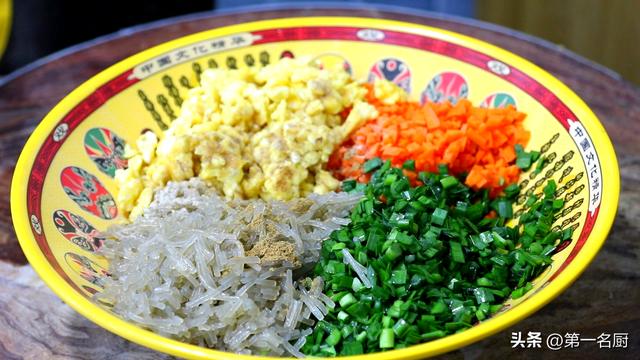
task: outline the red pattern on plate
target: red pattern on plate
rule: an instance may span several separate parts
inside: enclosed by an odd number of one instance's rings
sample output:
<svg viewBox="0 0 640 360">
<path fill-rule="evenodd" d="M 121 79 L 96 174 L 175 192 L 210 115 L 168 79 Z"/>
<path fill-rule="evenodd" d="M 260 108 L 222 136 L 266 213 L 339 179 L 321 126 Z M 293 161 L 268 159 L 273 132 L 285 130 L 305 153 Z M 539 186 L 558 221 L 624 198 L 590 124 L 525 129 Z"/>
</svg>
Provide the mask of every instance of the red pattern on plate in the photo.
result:
<svg viewBox="0 0 640 360">
<path fill-rule="evenodd" d="M 85 170 L 75 166 L 70 166 L 63 169 L 60 176 L 60 180 L 64 191 L 78 206 L 94 215 L 104 219 L 112 219 L 116 217 L 118 212 L 115 201 L 111 195 L 97 178 Z"/>
<path fill-rule="evenodd" d="M 138 79 L 131 77 L 132 70 L 128 70 L 97 89 L 72 109 L 54 128 L 64 123 L 69 126 L 68 135 L 88 116 L 111 97 L 139 81 Z M 34 160 L 27 186 L 27 208 L 29 216 L 33 215 L 38 219 L 42 219 L 41 209 L 42 191 L 45 177 L 53 159 L 64 142 L 53 141 L 53 129 L 51 133 L 45 140 Z M 33 235 L 42 252 L 52 266 L 65 281 L 79 293 L 83 293 L 64 272 L 52 252 L 44 233 L 39 234 L 33 229 Z"/>
<path fill-rule="evenodd" d="M 469 87 L 463 76 L 455 72 L 443 72 L 434 76 L 421 94 L 421 103 L 424 103 L 428 101 L 438 103 L 448 101 L 455 104 L 458 100 L 468 98 Z"/>
<path fill-rule="evenodd" d="M 94 252 L 100 249 L 104 245 L 105 238 L 97 229 L 82 217 L 66 210 L 54 210 L 53 219 L 54 224 L 60 233 L 68 240 L 82 249 L 90 252 Z"/>
</svg>

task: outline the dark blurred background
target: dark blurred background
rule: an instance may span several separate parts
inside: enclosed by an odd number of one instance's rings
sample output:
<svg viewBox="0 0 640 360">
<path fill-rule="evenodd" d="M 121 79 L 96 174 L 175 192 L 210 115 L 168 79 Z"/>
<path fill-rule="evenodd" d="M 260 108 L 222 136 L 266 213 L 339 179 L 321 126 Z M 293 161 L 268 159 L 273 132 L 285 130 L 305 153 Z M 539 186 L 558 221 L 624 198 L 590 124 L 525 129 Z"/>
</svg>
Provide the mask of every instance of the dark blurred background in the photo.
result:
<svg viewBox="0 0 640 360">
<path fill-rule="evenodd" d="M 640 21 L 636 18 L 640 13 L 640 0 L 421 0 L 385 0 L 363 1 L 354 0 L 340 2 L 356 5 L 383 4 L 436 12 L 482 20 L 505 26 L 537 36 L 565 47 L 594 61 L 609 67 L 630 81 L 640 85 Z M 0 61 L 0 76 L 63 48 L 132 26 L 156 20 L 192 13 L 218 9 L 228 10 L 238 6 L 275 4 L 284 2 L 276 0 L 165 0 L 148 1 L 128 0 L 94 1 L 62 0 L 0 0 L 0 52 L 2 47 L 3 32 L 7 45 Z"/>
</svg>

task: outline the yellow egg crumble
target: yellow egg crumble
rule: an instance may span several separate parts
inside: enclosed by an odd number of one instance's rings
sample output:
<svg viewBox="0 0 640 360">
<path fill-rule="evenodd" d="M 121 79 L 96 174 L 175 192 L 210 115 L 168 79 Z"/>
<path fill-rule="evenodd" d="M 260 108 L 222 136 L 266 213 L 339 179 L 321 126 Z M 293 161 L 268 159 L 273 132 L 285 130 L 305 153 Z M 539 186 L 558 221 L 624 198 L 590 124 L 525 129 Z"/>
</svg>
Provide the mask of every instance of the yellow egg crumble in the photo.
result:
<svg viewBox="0 0 640 360">
<path fill-rule="evenodd" d="M 163 187 L 170 181 L 179 181 L 198 176 L 228 199 L 261 197 L 266 200 L 288 200 L 308 195 L 313 192 L 321 194 L 338 189 L 339 181 L 323 168 L 334 149 L 358 126 L 377 115 L 375 108 L 364 101 L 366 89 L 345 71 L 336 69 L 321 69 L 306 58 L 290 59 L 286 58 L 263 68 L 246 68 L 234 70 L 208 69 L 202 73 L 200 86 L 190 90 L 183 104 L 179 117 L 172 122 L 168 130 L 158 136 L 152 132 L 143 133 L 127 151 L 130 166 L 125 170 L 118 170 L 115 177 L 119 190 L 117 197 L 119 208 L 131 219 L 137 218 L 153 199 L 154 191 Z M 352 109 L 345 120 L 341 114 L 347 109 Z"/>
</svg>

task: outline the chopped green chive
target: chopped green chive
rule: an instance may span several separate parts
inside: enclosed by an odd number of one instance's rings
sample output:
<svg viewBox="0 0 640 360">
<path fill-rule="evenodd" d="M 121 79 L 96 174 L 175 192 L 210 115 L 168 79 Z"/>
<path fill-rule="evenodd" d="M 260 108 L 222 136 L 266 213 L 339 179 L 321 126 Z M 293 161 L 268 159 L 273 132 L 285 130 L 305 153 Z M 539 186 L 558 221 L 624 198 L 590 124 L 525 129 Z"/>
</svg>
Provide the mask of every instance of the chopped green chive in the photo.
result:
<svg viewBox="0 0 640 360">
<path fill-rule="evenodd" d="M 552 261 L 550 257 L 559 243 L 571 239 L 572 229 L 555 230 L 554 218 L 564 207 L 564 201 L 556 197 L 557 184 L 550 180 L 544 187 L 541 195 L 527 194 L 520 215 L 514 219 L 514 204 L 522 190 L 516 183 L 505 187 L 504 195 L 491 199 L 487 190 L 475 191 L 467 187 L 462 179 L 449 174 L 447 166 L 440 166 L 438 173 L 418 173 L 420 185 L 413 187 L 402 171 L 415 169 L 415 162 L 406 161 L 400 169 L 377 158 L 368 161 L 365 166 L 372 175 L 369 184 L 360 184 L 350 181 L 342 183 L 345 191 L 361 191 L 365 195 L 351 213 L 349 224 L 332 233 L 322 246 L 320 259 L 314 271 L 325 280 L 324 293 L 337 303 L 313 329 L 301 351 L 308 356 L 356 355 L 409 346 L 416 343 L 433 340 L 467 329 L 477 322 L 486 320 L 502 308 L 502 303 L 509 298 L 518 299 L 532 289 L 530 281 L 542 272 Z M 515 151 L 522 166 L 542 162 L 539 152 L 526 152 L 521 147 Z M 345 265 L 345 249 L 361 266 L 357 271 L 350 265 Z M 486 216 L 493 210 L 496 216 Z"/>
<path fill-rule="evenodd" d="M 325 341 L 328 345 L 333 346 L 337 345 L 339 342 L 341 338 L 341 332 L 339 329 L 335 328 L 331 330 L 330 334 Z"/>
<path fill-rule="evenodd" d="M 339 302 L 340 306 L 344 308 L 356 302 L 357 301 L 354 296 L 350 293 L 348 293 L 342 297 Z"/>
<path fill-rule="evenodd" d="M 383 165 L 383 163 L 381 159 L 376 157 L 365 162 L 363 166 L 364 173 L 368 173 L 373 171 L 377 169 Z"/>
<path fill-rule="evenodd" d="M 457 242 L 450 242 L 451 254 L 453 261 L 460 263 L 464 263 L 465 261 L 464 255 L 461 244 Z"/>
<path fill-rule="evenodd" d="M 454 176 L 446 176 L 441 179 L 440 182 L 443 188 L 446 189 L 450 188 L 460 183 L 459 182 Z"/>
<path fill-rule="evenodd" d="M 390 329 L 387 328 L 383 329 L 380 335 L 379 346 L 382 349 L 386 349 L 393 348 L 395 343 L 394 340 L 394 334 L 393 329 Z"/>
<path fill-rule="evenodd" d="M 402 166 L 403 168 L 404 169 L 412 171 L 415 171 L 415 160 L 408 160 L 404 162 Z"/>
<path fill-rule="evenodd" d="M 436 208 L 433 213 L 432 216 L 432 220 L 431 218 L 432 223 L 442 226 L 444 223 L 448 213 L 447 210 L 442 209 L 440 208 Z"/>
</svg>

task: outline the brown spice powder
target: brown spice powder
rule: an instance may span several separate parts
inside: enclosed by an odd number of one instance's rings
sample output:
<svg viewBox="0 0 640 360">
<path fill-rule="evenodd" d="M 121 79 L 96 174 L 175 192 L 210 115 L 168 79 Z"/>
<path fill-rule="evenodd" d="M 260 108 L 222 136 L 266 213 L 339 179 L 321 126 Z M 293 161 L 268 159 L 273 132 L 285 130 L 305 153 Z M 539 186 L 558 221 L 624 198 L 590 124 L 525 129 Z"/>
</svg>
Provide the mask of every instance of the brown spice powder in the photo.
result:
<svg viewBox="0 0 640 360">
<path fill-rule="evenodd" d="M 245 240 L 245 248 L 247 256 L 255 256 L 259 257 L 262 263 L 270 263 L 268 264 L 287 262 L 291 263 L 296 268 L 301 266 L 301 261 L 296 254 L 295 244 L 278 230 L 274 223 L 282 223 L 283 219 L 274 215 L 270 205 L 266 204 L 264 212 L 256 215 L 249 223 L 243 233 Z M 299 215 L 304 214 L 314 203 L 311 199 L 296 199 L 286 203 L 292 213 Z"/>
<path fill-rule="evenodd" d="M 258 256 L 263 263 L 272 263 L 288 262 L 292 263 L 295 267 L 299 267 L 301 264 L 300 260 L 295 256 L 295 245 L 286 241 L 259 241 L 256 245 L 251 248 L 247 253 L 248 256 Z"/>
</svg>

